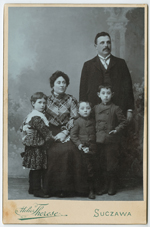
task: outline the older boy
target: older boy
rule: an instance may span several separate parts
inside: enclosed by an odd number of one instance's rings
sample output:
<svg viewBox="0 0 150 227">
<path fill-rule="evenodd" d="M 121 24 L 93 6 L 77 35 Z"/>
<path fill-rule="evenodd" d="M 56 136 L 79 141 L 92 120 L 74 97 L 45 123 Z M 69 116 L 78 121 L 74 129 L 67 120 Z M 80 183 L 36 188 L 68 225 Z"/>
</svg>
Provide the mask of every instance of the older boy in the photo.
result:
<svg viewBox="0 0 150 227">
<path fill-rule="evenodd" d="M 100 195 L 107 193 L 110 195 L 116 194 L 117 188 L 117 181 L 116 183 L 118 169 L 119 157 L 119 144 L 122 130 L 126 127 L 127 122 L 125 117 L 122 112 L 122 111 L 119 107 L 112 103 L 113 92 L 111 86 L 107 85 L 101 85 L 97 94 L 99 98 L 100 98 L 102 102 L 94 107 L 95 116 L 96 122 L 96 140 L 98 148 L 97 157 L 96 156 L 97 164 L 97 175 L 96 179 L 97 187 L 97 194 Z"/>
</svg>

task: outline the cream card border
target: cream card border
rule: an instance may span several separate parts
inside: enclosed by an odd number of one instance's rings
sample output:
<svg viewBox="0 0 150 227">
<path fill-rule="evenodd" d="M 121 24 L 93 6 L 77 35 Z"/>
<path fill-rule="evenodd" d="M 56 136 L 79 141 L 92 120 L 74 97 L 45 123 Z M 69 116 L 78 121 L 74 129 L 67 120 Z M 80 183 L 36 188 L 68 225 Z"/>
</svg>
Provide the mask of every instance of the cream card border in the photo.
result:
<svg viewBox="0 0 150 227">
<path fill-rule="evenodd" d="M 147 220 L 147 157 L 148 159 L 147 152 L 147 92 L 147 47 L 147 5 L 138 4 L 134 4 L 130 5 L 126 4 L 121 5 L 115 4 L 72 4 L 5 4 L 4 13 L 4 81 L 3 88 L 4 86 L 3 101 L 3 166 L 3 223 L 6 224 L 146 224 Z M 144 193 L 144 201 L 80 201 L 76 201 L 48 200 L 8 200 L 8 134 L 7 136 L 8 128 L 8 119 L 7 115 L 8 111 L 8 7 L 39 7 L 92 7 L 143 7 L 145 10 L 145 105 L 144 128 L 144 140 L 143 155 L 143 159 Z M 19 209 L 20 206 L 33 206 L 34 203 L 43 204 L 47 204 L 44 209 L 47 213 L 54 211 L 59 213 L 64 216 L 50 218 L 36 219 L 23 221 L 19 220 L 15 212 Z M 119 212 L 123 212 L 132 213 L 127 216 L 109 216 L 106 215 L 102 217 L 94 217 L 95 209 L 98 209 L 105 212 L 110 211 Z"/>
</svg>

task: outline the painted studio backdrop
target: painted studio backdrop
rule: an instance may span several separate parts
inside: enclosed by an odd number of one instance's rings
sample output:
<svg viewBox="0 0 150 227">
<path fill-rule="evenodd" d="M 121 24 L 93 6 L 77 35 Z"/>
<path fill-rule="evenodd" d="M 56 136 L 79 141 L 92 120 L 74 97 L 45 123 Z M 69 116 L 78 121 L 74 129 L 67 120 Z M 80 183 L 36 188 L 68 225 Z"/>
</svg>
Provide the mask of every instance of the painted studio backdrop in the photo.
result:
<svg viewBox="0 0 150 227">
<path fill-rule="evenodd" d="M 20 153 L 25 149 L 22 143 L 19 129 L 25 116 L 31 111 L 30 97 L 34 92 L 41 91 L 48 95 L 50 94 L 49 78 L 54 71 L 61 70 L 70 76 L 70 84 L 66 92 L 72 95 L 78 99 L 81 72 L 84 62 L 96 56 L 96 51 L 94 45 L 94 40 L 95 36 L 98 32 L 105 31 L 111 35 L 112 41 L 112 54 L 125 59 L 131 74 L 133 85 L 135 100 L 134 120 L 129 135 L 129 146 L 121 150 L 121 156 L 123 161 L 121 167 L 120 176 L 123 180 L 122 185 L 142 183 L 143 169 L 143 128 L 144 106 L 144 25 L 144 8 L 123 8 L 73 7 L 10 7 L 8 16 L 9 20 L 8 37 L 8 92 L 9 96 L 8 105 L 8 166 L 8 177 L 14 178 L 21 177 L 28 177 L 28 169 L 23 170 Z"/>
</svg>

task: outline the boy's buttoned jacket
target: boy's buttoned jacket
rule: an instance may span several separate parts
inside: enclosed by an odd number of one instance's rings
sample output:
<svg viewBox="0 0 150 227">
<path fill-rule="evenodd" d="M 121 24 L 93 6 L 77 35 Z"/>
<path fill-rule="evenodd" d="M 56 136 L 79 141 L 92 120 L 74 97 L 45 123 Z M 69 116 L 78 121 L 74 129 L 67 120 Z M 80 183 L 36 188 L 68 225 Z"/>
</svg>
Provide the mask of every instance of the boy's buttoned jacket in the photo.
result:
<svg viewBox="0 0 150 227">
<path fill-rule="evenodd" d="M 81 144 L 85 145 L 83 146 L 88 146 L 91 152 L 94 153 L 95 153 L 96 149 L 96 138 L 95 123 L 94 119 L 85 118 L 81 117 L 80 117 L 74 121 L 74 126 L 71 130 L 70 137 L 71 135 L 71 139 L 73 142 L 77 147 Z"/>
<path fill-rule="evenodd" d="M 117 143 L 120 141 L 121 131 L 126 127 L 127 123 L 126 119 L 122 112 L 122 111 L 119 107 L 112 103 L 108 104 L 110 105 L 105 105 L 102 103 L 95 106 L 94 109 L 96 124 L 96 142 L 101 143 Z M 117 133 L 115 134 L 108 134 L 113 130 L 117 130 Z"/>
</svg>

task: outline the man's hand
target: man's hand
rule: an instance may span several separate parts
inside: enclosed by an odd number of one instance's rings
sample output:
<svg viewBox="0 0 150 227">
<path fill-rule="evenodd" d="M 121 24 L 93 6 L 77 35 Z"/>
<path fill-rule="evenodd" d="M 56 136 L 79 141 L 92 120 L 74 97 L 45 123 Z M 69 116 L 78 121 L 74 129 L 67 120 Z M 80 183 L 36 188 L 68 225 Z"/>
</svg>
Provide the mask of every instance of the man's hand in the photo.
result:
<svg viewBox="0 0 150 227">
<path fill-rule="evenodd" d="M 129 111 L 127 111 L 127 121 L 130 122 L 131 121 L 133 117 L 133 113 Z"/>
</svg>

